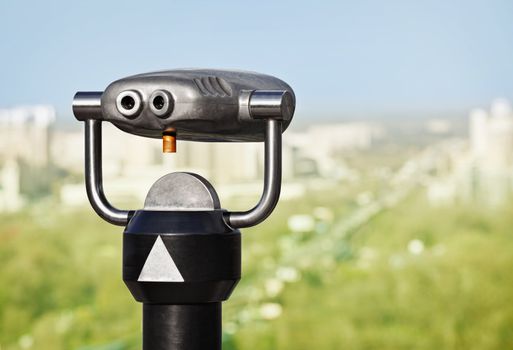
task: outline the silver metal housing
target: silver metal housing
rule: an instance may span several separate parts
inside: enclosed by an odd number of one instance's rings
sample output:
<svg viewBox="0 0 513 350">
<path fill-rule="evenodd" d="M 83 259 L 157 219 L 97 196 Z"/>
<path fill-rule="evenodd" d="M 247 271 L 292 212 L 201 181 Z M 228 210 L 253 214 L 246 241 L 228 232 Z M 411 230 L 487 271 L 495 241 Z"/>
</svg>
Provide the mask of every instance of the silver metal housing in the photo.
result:
<svg viewBox="0 0 513 350">
<path fill-rule="evenodd" d="M 244 142 L 263 141 L 265 137 L 265 122 L 259 119 L 266 110 L 272 112 L 272 117 L 279 117 L 283 122 L 282 132 L 286 129 L 292 119 L 295 106 L 294 92 L 289 85 L 277 78 L 267 75 L 251 72 L 204 69 L 183 69 L 142 74 L 121 79 L 112 83 L 106 88 L 101 97 L 101 115 L 87 116 L 82 113 L 75 113 L 77 119 L 83 121 L 88 118 L 92 118 L 110 122 L 125 132 L 147 137 L 160 138 L 164 130 L 175 128 L 178 140 L 229 142 Z M 173 100 L 173 108 L 166 114 L 159 115 L 152 107 L 152 95 L 157 91 L 166 91 Z M 135 105 L 131 108 L 125 108 L 121 102 L 126 95 L 134 98 Z M 255 94 L 252 108 L 249 107 L 248 94 Z M 278 101 L 282 101 L 281 111 L 276 108 Z M 256 93 L 259 91 L 268 91 L 264 94 Z"/>
</svg>

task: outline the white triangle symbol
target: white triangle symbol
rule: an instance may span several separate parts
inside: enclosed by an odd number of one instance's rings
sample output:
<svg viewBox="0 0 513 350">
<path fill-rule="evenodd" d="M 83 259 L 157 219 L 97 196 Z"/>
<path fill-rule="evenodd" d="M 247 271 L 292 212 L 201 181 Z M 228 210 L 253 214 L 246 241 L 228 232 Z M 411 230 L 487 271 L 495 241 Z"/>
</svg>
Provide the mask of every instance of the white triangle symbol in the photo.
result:
<svg viewBox="0 0 513 350">
<path fill-rule="evenodd" d="M 138 278 L 138 282 L 185 282 L 182 276 L 160 236 L 158 236 L 150 252 Z"/>
</svg>

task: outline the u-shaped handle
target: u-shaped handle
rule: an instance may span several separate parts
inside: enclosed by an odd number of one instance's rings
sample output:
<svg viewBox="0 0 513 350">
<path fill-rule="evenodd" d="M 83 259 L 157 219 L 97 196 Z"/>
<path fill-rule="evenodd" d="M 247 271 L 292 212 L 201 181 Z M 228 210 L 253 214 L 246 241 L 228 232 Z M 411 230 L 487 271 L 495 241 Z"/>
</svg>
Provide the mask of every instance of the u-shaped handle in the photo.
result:
<svg viewBox="0 0 513 350">
<path fill-rule="evenodd" d="M 122 210 L 118 209 L 111 205 L 106 198 L 103 190 L 102 167 L 102 145 L 101 120 L 87 119 L 85 122 L 85 179 L 87 195 L 91 205 L 97 214 L 106 221 L 115 225 L 125 226 L 130 219 L 132 211 Z"/>
<path fill-rule="evenodd" d="M 127 225 L 133 211 L 116 209 L 106 198 L 103 190 L 102 167 L 102 144 L 101 113 L 100 105 L 101 93 L 90 93 L 84 97 L 76 98 L 77 103 L 74 107 L 75 113 L 90 113 L 91 119 L 84 116 L 85 124 L 85 178 L 87 195 L 91 205 L 97 214 L 109 223 L 122 226 Z M 225 217 L 228 224 L 235 228 L 240 228 L 254 226 L 266 219 L 273 211 L 278 202 L 281 189 L 282 167 L 282 120 L 257 114 L 256 118 L 266 119 L 264 187 L 262 195 L 257 205 L 248 211 L 236 212 L 226 212 Z M 270 109 L 270 105 L 263 103 L 260 112 L 267 113 Z M 270 104 L 275 108 L 281 105 L 269 98 L 274 103 Z"/>
<path fill-rule="evenodd" d="M 271 214 L 278 202 L 281 190 L 282 170 L 282 121 L 274 119 L 267 119 L 265 142 L 264 188 L 263 193 L 257 205 L 248 211 L 240 212 L 228 212 L 225 217 L 229 225 L 235 228 L 240 228 L 253 226 L 258 224 L 267 218 Z"/>
</svg>

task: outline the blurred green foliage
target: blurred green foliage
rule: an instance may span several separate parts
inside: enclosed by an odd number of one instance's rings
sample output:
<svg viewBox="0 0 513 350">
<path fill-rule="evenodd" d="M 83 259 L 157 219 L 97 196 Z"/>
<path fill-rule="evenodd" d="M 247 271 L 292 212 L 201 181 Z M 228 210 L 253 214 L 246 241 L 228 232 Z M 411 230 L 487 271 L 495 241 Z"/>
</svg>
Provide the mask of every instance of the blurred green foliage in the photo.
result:
<svg viewBox="0 0 513 350">
<path fill-rule="evenodd" d="M 312 255 L 314 261 L 306 265 L 308 254 L 294 263 L 301 276 L 297 281 L 286 283 L 280 293 L 254 298 L 252 291 L 264 285 L 287 251 L 282 243 L 292 237 L 298 245 L 314 246 L 315 240 L 332 236 L 334 225 L 328 223 L 328 228 L 299 236 L 288 232 L 286 225 L 288 216 L 293 213 L 310 214 L 318 204 L 343 208 L 336 211 L 335 220 L 344 217 L 354 204 L 343 200 L 333 191 L 298 201 L 281 203 L 278 212 L 265 225 L 244 232 L 244 277 L 232 298 L 225 305 L 225 349 L 295 349 L 513 349 L 513 273 L 512 204 L 491 210 L 468 204 L 435 208 L 429 206 L 420 190 L 396 207 L 382 212 L 339 242 L 333 240 L 331 254 Z M 121 280 L 121 229 L 104 223 L 89 210 L 64 212 L 57 207 L 37 206 L 20 214 L 1 216 L 0 228 L 0 349 L 77 350 L 125 350 L 140 349 L 140 305 L 136 304 Z M 264 302 L 281 305 L 281 315 L 272 319 L 251 317 L 251 311 Z M 416 251 L 408 248 L 414 240 L 420 241 L 423 249 Z"/>
<path fill-rule="evenodd" d="M 381 214 L 351 236 L 349 244 L 355 256 L 347 261 L 310 268 L 300 282 L 287 287 L 279 299 L 285 311 L 279 319 L 256 327 L 249 325 L 236 334 L 240 349 L 260 348 L 278 349 L 508 349 L 513 347 L 513 306 L 510 301 L 513 294 L 513 241 L 511 235 L 513 224 L 510 206 L 489 210 L 464 204 L 456 207 L 430 208 L 420 195 L 403 202 L 399 207 Z M 425 247 L 421 254 L 411 254 L 407 248 L 411 240 L 423 240 Z"/>
</svg>

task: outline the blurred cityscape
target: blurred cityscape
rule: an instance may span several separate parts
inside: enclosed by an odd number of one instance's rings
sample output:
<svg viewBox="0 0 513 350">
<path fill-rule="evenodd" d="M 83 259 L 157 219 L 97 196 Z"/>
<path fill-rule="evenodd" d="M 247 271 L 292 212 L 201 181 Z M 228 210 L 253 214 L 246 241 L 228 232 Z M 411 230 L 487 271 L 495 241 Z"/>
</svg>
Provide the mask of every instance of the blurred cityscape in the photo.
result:
<svg viewBox="0 0 513 350">
<path fill-rule="evenodd" d="M 497 99 L 487 108 L 470 110 L 467 120 L 451 119 L 422 119 L 416 122 L 392 121 L 362 121 L 312 124 L 300 130 L 289 130 L 284 135 L 283 175 L 284 185 L 281 197 L 288 199 L 304 196 L 309 186 L 331 186 L 335 183 L 359 181 L 362 169 L 350 164 L 349 159 L 387 147 L 403 145 L 416 148 L 417 152 L 405 159 L 400 151 L 396 157 L 405 161 L 400 169 L 394 169 L 390 163 L 373 169 L 387 181 L 406 181 L 408 177 L 417 176 L 418 167 L 423 167 L 427 197 L 432 205 L 453 204 L 457 200 L 479 200 L 491 206 L 507 201 L 513 182 L 513 109 L 506 99 Z M 78 123 L 74 128 L 58 125 L 55 110 L 50 106 L 30 106 L 0 110 L 0 155 L 1 173 L 0 212 L 16 212 L 34 201 L 51 198 L 67 208 L 88 205 L 83 183 L 84 134 Z M 173 155 L 162 154 L 159 140 L 128 136 L 109 123 L 104 123 L 103 139 L 104 145 L 103 166 L 108 195 L 115 203 L 142 203 L 149 188 L 156 179 L 170 171 L 189 171 L 199 173 L 217 185 L 222 198 L 228 200 L 242 196 L 254 197 L 260 194 L 263 163 L 263 146 L 257 143 L 240 144 L 179 142 L 178 153 Z M 361 199 L 371 194 L 361 193 Z"/>
<path fill-rule="evenodd" d="M 229 349 L 302 349 L 375 348 L 386 349 L 410 348 L 423 341 L 426 348 L 449 348 L 460 349 L 507 348 L 513 345 L 513 310 L 499 307 L 509 295 L 510 246 L 501 238 L 511 221 L 505 213 L 510 210 L 513 181 L 513 109 L 506 99 L 497 99 L 488 107 L 471 110 L 466 117 L 406 118 L 314 123 L 285 131 L 282 200 L 277 211 L 265 225 L 244 232 L 244 277 L 224 309 L 224 348 Z M 83 129 L 59 122 L 53 106 L 28 106 L 0 110 L 0 277 L 9 288 L 0 288 L 0 350 L 25 349 L 119 350 L 140 348 L 139 309 L 123 286 L 119 270 L 120 248 L 116 228 L 102 223 L 89 207 L 83 183 Z M 103 140 L 105 189 L 109 199 L 121 208 L 140 208 L 149 188 L 160 176 L 173 171 L 193 171 L 213 182 L 226 209 L 244 209 L 254 204 L 262 190 L 263 144 L 247 144 L 179 142 L 177 154 L 162 154 L 160 141 L 130 136 L 104 122 Z M 489 338 L 475 338 L 476 331 L 485 327 Z M 488 234 L 486 241 L 475 238 L 474 233 Z M 455 308 L 451 314 L 444 314 L 445 308 Z M 489 251 L 485 256 L 476 250 Z"/>
</svg>

